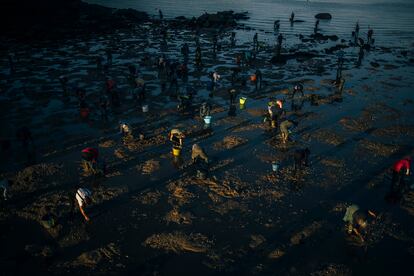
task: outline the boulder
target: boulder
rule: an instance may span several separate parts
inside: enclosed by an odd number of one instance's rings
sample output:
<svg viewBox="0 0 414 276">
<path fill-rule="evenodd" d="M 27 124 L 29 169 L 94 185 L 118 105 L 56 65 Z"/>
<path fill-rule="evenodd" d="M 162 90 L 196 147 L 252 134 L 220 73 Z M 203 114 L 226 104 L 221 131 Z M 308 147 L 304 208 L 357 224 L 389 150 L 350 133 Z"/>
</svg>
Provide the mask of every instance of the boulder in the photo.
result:
<svg viewBox="0 0 414 276">
<path fill-rule="evenodd" d="M 329 13 L 319 13 L 315 15 L 315 18 L 318 19 L 324 20 L 328 20 L 332 19 L 332 15 Z"/>
</svg>

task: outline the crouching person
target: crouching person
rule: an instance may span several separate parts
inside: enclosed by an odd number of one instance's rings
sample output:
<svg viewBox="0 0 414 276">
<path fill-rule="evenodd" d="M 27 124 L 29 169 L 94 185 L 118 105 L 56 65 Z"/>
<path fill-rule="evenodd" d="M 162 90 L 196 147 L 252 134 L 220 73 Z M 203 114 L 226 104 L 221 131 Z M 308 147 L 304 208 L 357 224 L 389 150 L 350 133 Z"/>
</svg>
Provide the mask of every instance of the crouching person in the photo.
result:
<svg viewBox="0 0 414 276">
<path fill-rule="evenodd" d="M 79 188 L 76 193 L 75 197 L 81 213 L 84 218 L 86 221 L 90 221 L 90 219 L 87 215 L 84 208 L 92 203 L 92 197 L 91 199 L 92 193 L 89 189 L 85 188 Z"/>
<path fill-rule="evenodd" d="M 207 177 L 208 169 L 209 158 L 208 157 L 204 150 L 198 144 L 194 144 L 192 147 L 192 151 L 191 158 L 197 172 L 197 177 L 201 179 L 205 179 Z"/>
<path fill-rule="evenodd" d="M 84 171 L 84 173 L 88 175 L 93 174 L 91 175 L 104 174 L 105 172 L 105 166 L 103 163 L 101 169 L 100 166 L 98 159 L 99 154 L 98 150 L 94 148 L 89 147 L 82 150 L 82 167 Z"/>
</svg>

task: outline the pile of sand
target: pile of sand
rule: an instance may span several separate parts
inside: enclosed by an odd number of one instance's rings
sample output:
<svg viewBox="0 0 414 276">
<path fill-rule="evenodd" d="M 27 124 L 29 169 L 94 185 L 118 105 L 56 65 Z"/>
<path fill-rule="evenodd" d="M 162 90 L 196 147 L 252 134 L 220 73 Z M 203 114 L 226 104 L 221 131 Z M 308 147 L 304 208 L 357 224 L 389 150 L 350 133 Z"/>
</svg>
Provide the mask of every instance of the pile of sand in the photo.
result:
<svg viewBox="0 0 414 276">
<path fill-rule="evenodd" d="M 168 252 L 181 253 L 185 252 L 202 253 L 206 252 L 213 246 L 213 242 L 203 235 L 199 233 L 191 234 L 188 235 L 181 232 L 174 232 L 172 233 L 167 233 L 155 234 L 149 237 L 145 240 L 143 244 L 152 248 L 156 249 L 160 249 Z"/>
</svg>

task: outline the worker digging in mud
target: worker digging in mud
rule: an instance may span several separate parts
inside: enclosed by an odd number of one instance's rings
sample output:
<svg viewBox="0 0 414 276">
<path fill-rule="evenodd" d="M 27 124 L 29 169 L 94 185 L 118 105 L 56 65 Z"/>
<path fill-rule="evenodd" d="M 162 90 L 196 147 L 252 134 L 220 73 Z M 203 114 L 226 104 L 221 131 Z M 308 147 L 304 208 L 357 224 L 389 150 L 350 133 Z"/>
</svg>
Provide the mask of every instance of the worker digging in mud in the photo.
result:
<svg viewBox="0 0 414 276">
<path fill-rule="evenodd" d="M 303 98 L 304 96 L 304 89 L 303 85 L 299 83 L 300 84 L 296 84 L 293 88 L 292 97 L 293 99 L 297 93 L 300 93 Z"/>
<path fill-rule="evenodd" d="M 358 205 L 353 205 L 347 207 L 346 212 L 342 220 L 346 223 L 346 231 L 348 235 L 354 235 L 359 238 L 361 242 L 365 242 L 368 228 L 369 224 L 371 218 L 376 218 L 376 214 L 374 212 L 370 211 L 361 210 Z"/>
<path fill-rule="evenodd" d="M 273 128 L 276 128 L 281 118 L 285 113 L 285 112 L 283 109 L 283 104 L 281 100 L 276 100 L 270 99 L 268 103 L 268 114 L 270 122 L 270 126 Z"/>
<path fill-rule="evenodd" d="M 207 175 L 208 171 L 208 167 L 209 159 L 203 148 L 197 144 L 193 144 L 192 148 L 191 157 L 197 173 L 197 177 L 200 179 L 205 179 Z"/>
<path fill-rule="evenodd" d="M 411 165 L 412 160 L 411 157 L 406 157 L 402 159 L 397 161 L 393 164 L 392 171 L 392 181 L 390 191 L 388 195 L 387 194 L 387 199 L 392 202 L 396 202 L 400 200 L 404 192 L 409 188 L 407 184 L 406 185 L 405 177 L 410 175 L 410 171 Z"/>
<path fill-rule="evenodd" d="M 295 172 L 301 171 L 303 166 L 309 167 L 309 160 L 310 150 L 307 148 L 303 148 L 305 149 L 299 149 L 295 150 L 293 155 L 294 161 L 294 168 Z"/>
<path fill-rule="evenodd" d="M 99 151 L 96 149 L 91 147 L 87 147 L 81 151 L 82 160 L 81 164 L 83 169 L 85 173 L 90 174 L 96 175 L 98 174 L 105 173 L 105 167 L 103 163 L 103 169 L 99 168 L 99 161 L 98 163 Z"/>
<path fill-rule="evenodd" d="M 173 146 L 174 147 L 178 148 L 182 148 L 183 146 L 183 141 L 185 137 L 184 133 L 182 132 L 178 129 L 172 129 L 169 133 L 169 135 L 168 136 L 170 141 L 172 142 Z"/>
<path fill-rule="evenodd" d="M 211 110 L 211 104 L 207 101 L 206 101 L 202 103 L 200 107 L 199 114 L 200 114 L 200 118 L 203 118 L 207 116 L 210 116 Z"/>
<path fill-rule="evenodd" d="M 84 218 L 86 221 L 90 221 L 90 219 L 87 215 L 85 211 L 85 207 L 86 207 L 92 203 L 92 193 L 89 189 L 85 188 L 79 188 L 76 192 L 75 198 L 78 205 L 81 213 Z"/>
<path fill-rule="evenodd" d="M 284 120 L 284 121 L 280 123 L 280 129 L 282 141 L 283 144 L 286 144 L 289 139 L 290 128 L 291 128 L 298 125 L 298 123 L 290 120 Z"/>
<path fill-rule="evenodd" d="M 120 128 L 120 134 L 124 136 L 131 136 L 132 138 L 133 134 L 132 129 L 130 125 L 128 123 L 124 122 L 120 122 L 119 126 Z"/>
</svg>

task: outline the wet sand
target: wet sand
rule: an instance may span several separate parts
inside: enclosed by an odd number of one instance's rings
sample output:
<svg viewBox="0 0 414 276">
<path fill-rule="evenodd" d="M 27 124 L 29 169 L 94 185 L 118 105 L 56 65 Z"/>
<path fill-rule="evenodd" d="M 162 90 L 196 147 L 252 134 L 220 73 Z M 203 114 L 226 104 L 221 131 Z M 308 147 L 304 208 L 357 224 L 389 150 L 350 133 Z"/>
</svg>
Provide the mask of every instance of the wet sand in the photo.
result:
<svg viewBox="0 0 414 276">
<path fill-rule="evenodd" d="M 14 142 L 11 155 L 1 155 L 2 172 L 11 174 L 16 180 L 10 191 L 12 198 L 2 206 L 0 214 L 2 252 L 0 256 L 4 272 L 11 274 L 25 274 L 29 272 L 105 274 L 138 273 L 144 275 L 202 274 L 354 275 L 370 274 L 393 275 L 409 275 L 414 249 L 414 191 L 407 193 L 402 204 L 390 205 L 383 200 L 390 184 L 390 166 L 399 158 L 413 153 L 414 119 L 412 94 L 414 53 L 409 48 L 375 46 L 365 57 L 360 68 L 355 68 L 358 48 L 345 48 L 344 76 L 346 80 L 344 92 L 339 96 L 332 83 L 335 77 L 337 56 L 324 51 L 340 42 L 302 42 L 284 50 L 313 49 L 320 55 L 308 60 L 291 59 L 284 65 L 273 65 L 269 62 L 273 52 L 272 46 L 265 43 L 258 53 L 255 65 L 241 68 L 245 79 L 259 66 L 263 73 L 264 87 L 257 93 L 251 83 L 238 87 L 241 96 L 247 97 L 246 106 L 236 109 L 236 116 L 228 116 L 229 107 L 226 89 L 230 86 L 230 71 L 235 65 L 235 54 L 252 47 L 252 42 L 239 43 L 233 49 L 229 44 L 230 29 L 221 35 L 222 49 L 214 59 L 211 50 L 211 34 L 202 32 L 201 39 L 204 66 L 201 72 L 193 66 L 195 46 L 192 31 L 169 28 L 167 47 L 160 47 L 159 23 L 146 23 L 131 31 L 115 32 L 109 35 L 90 35 L 90 39 L 76 39 L 54 43 L 50 41 L 35 45 L 11 44 L 17 57 L 15 74 L 9 76 L 6 58 L 1 61 L 1 110 L 2 136 L 11 137 L 18 126 L 30 125 L 35 141 L 38 164 L 25 168 L 21 148 Z M 214 108 L 211 128 L 207 130 L 198 116 L 177 113 L 177 100 L 161 92 L 157 76 L 156 59 L 163 51 L 168 58 L 182 60 L 179 50 L 183 41 L 190 44 L 189 83 L 198 91 L 192 104 L 196 110 L 202 101 L 209 98 L 208 73 L 215 68 L 222 77 L 212 100 Z M 342 219 L 346 206 L 353 202 L 382 214 L 380 224 L 366 248 L 345 238 Z M 104 54 L 109 44 L 114 50 L 113 65 L 109 67 L 109 75 L 116 80 L 122 107 L 112 110 L 107 124 L 101 120 L 97 105 L 105 80 L 96 71 L 95 56 Z M 284 98 L 287 115 L 300 123 L 293 133 L 293 140 L 284 146 L 277 135 L 262 122 L 269 96 Z M 130 89 L 126 79 L 128 63 L 139 64 L 145 53 L 150 53 L 151 63 L 139 66 L 140 75 L 147 81 L 149 112 L 145 114 L 130 98 Z M 107 178 L 94 180 L 82 175 L 79 168 L 80 152 L 86 146 L 98 147 L 108 166 Z M 87 101 L 94 109 L 88 121 L 80 118 L 74 90 L 68 100 L 63 98 L 58 77 L 66 73 L 70 83 L 86 89 Z M 87 211 L 91 216 L 91 222 L 86 224 L 78 211 L 73 218 L 69 212 L 75 186 L 80 182 L 93 189 L 93 204 Z M 190 163 L 191 146 L 195 141 L 203 146 L 212 159 L 209 180 L 198 180 Z M 187 132 L 182 158 L 174 161 L 166 133 L 175 126 Z M 296 148 L 308 146 L 311 151 L 311 165 L 299 174 L 294 173 L 292 154 Z M 146 139 L 124 139 L 117 133 L 119 120 L 126 120 L 145 133 Z M 305 96 L 294 101 L 303 101 L 303 107 L 296 111 L 291 109 L 290 89 L 297 80 L 304 84 Z M 56 216 L 57 225 L 49 229 L 42 219 L 45 212 Z M 270 170 L 272 161 L 280 161 L 281 167 L 277 175 Z M 252 32 L 238 30 L 238 34 L 246 36 Z M 312 95 L 318 99 L 311 104 Z"/>
</svg>

